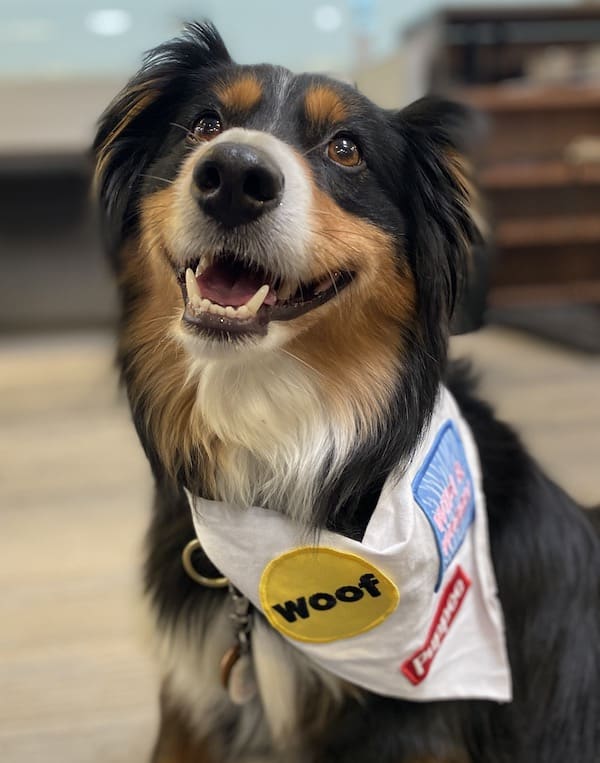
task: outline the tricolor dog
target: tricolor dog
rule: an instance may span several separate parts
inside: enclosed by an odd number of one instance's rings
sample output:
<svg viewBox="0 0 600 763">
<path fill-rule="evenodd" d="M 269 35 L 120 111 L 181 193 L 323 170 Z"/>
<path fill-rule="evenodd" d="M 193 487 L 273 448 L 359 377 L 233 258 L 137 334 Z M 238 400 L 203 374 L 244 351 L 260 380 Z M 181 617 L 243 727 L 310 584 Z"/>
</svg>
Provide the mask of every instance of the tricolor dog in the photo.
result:
<svg viewBox="0 0 600 763">
<path fill-rule="evenodd" d="M 121 309 L 118 358 L 138 434 L 152 468 L 156 492 L 146 546 L 145 581 L 162 678 L 161 723 L 152 763 L 593 763 L 600 760 L 600 546 L 596 513 L 583 511 L 544 474 L 510 430 L 476 396 L 465 372 L 446 363 L 449 326 L 478 235 L 475 192 L 463 151 L 469 139 L 470 114 L 458 105 L 430 97 L 398 111 L 380 109 L 349 85 L 268 65 L 238 66 L 211 25 L 190 24 L 180 37 L 155 49 L 103 114 L 96 139 L 96 182 L 106 242 L 119 286 Z"/>
</svg>

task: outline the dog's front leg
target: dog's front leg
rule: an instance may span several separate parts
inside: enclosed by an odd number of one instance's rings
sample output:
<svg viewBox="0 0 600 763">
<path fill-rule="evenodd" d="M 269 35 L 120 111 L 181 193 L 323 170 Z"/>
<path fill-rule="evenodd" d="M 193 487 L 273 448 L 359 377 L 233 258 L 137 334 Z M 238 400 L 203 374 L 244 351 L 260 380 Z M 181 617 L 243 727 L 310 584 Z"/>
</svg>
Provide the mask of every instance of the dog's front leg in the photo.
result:
<svg viewBox="0 0 600 763">
<path fill-rule="evenodd" d="M 167 700 L 163 691 L 161 695 L 160 709 L 161 717 L 157 739 L 151 759 L 151 763 L 219 763 L 218 759 L 211 750 L 211 744 L 209 739 L 199 740 L 194 736 L 184 718 Z"/>
<path fill-rule="evenodd" d="M 349 701 L 336 719 L 327 726 L 320 738 L 315 738 L 312 747 L 311 763 L 483 763 L 482 758 L 472 759 L 460 732 L 461 726 L 457 703 L 414 703 L 365 693 L 360 702 Z M 486 756 L 485 760 L 507 763 L 506 758 Z"/>
</svg>

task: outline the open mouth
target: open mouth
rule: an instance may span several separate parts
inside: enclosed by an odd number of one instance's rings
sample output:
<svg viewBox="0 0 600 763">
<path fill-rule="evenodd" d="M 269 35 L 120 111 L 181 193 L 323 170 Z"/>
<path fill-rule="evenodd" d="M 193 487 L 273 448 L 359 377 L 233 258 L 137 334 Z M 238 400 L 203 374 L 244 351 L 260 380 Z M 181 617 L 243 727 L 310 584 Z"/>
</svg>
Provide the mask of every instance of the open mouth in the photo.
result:
<svg viewBox="0 0 600 763">
<path fill-rule="evenodd" d="M 207 263 L 202 259 L 194 260 L 178 272 L 178 278 L 183 294 L 185 306 L 183 321 L 191 328 L 206 333 L 234 335 L 266 334 L 270 321 L 286 321 L 294 319 L 327 302 L 338 294 L 352 281 L 354 274 L 346 271 L 337 271 L 293 289 L 286 285 L 282 279 L 258 267 L 248 265 L 231 253 L 225 252 Z"/>
</svg>

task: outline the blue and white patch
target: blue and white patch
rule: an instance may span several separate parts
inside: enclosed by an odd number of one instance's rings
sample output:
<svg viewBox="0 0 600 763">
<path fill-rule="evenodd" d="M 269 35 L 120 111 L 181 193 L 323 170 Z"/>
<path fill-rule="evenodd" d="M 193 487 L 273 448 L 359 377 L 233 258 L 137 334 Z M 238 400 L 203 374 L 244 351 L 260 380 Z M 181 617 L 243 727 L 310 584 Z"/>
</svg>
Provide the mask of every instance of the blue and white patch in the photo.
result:
<svg viewBox="0 0 600 763">
<path fill-rule="evenodd" d="M 475 514 L 474 487 L 465 452 L 458 431 L 452 421 L 447 421 L 441 427 L 429 452 L 412 483 L 412 490 L 416 501 L 425 514 L 433 530 L 440 559 L 440 569 L 436 586 L 437 592 L 446 571 L 464 540 Z"/>
</svg>

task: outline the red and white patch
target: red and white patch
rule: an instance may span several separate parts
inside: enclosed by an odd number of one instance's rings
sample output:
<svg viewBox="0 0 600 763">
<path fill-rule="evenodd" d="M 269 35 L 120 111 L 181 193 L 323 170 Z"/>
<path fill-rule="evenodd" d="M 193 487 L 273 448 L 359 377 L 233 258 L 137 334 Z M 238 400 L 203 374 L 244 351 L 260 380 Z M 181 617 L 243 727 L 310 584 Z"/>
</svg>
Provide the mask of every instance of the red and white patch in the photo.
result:
<svg viewBox="0 0 600 763">
<path fill-rule="evenodd" d="M 471 584 L 470 579 L 462 568 L 458 565 L 453 575 L 446 585 L 442 593 L 434 618 L 424 645 L 412 654 L 401 666 L 401 671 L 413 685 L 418 685 L 427 677 L 433 661 L 440 649 L 449 631 L 452 624 L 462 605 Z"/>
</svg>

